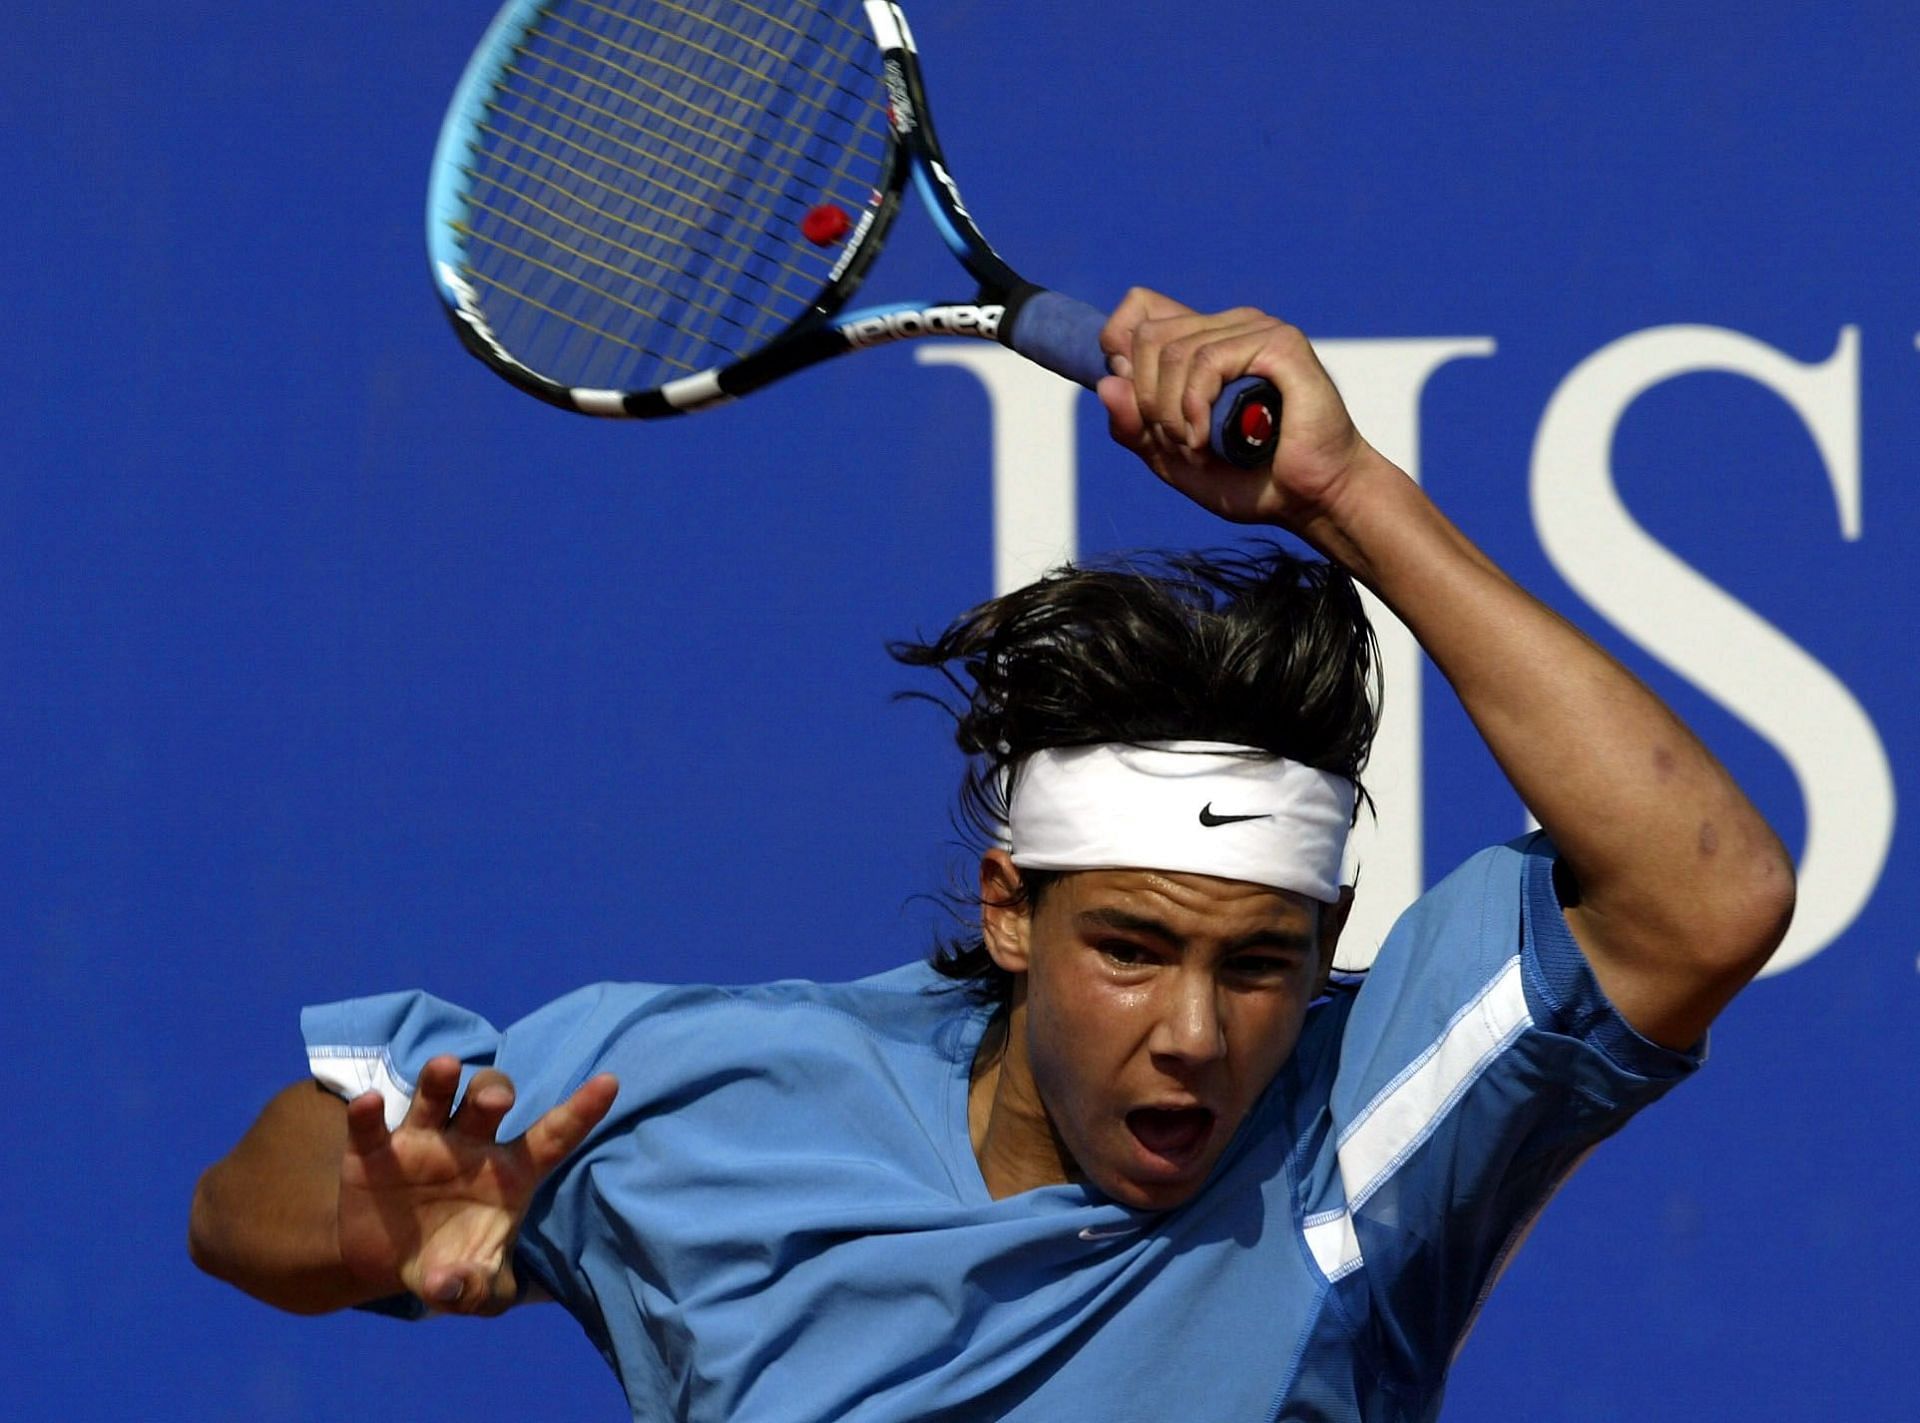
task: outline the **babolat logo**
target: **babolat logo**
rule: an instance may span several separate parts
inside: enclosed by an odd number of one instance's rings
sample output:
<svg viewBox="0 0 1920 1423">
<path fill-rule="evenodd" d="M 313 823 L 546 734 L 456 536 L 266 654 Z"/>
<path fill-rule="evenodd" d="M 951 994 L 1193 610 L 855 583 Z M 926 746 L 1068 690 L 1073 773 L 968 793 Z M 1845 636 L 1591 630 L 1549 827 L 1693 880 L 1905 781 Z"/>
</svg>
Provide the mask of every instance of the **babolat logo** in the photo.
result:
<svg viewBox="0 0 1920 1423">
<path fill-rule="evenodd" d="M 479 305 L 477 294 L 453 266 L 441 261 L 437 267 L 442 280 L 455 297 L 459 316 L 499 360 L 522 370 L 531 370 L 516 359 L 504 348 L 487 323 Z"/>
<path fill-rule="evenodd" d="M 838 281 L 861 249 L 862 242 L 876 218 L 877 207 L 870 205 L 862 215 L 851 236 L 844 245 L 844 249 L 828 274 L 829 283 Z"/>
<path fill-rule="evenodd" d="M 956 184 L 940 163 L 929 160 L 928 165 L 935 177 L 944 188 L 955 211 L 971 221 L 971 216 L 963 202 Z"/>
<path fill-rule="evenodd" d="M 903 134 L 913 129 L 916 119 L 905 81 L 903 70 L 898 60 L 890 58 L 884 62 L 883 80 L 888 96 L 889 116 L 896 132 Z"/>
<path fill-rule="evenodd" d="M 855 348 L 926 335 L 945 335 L 995 339 L 1005 312 L 1004 305 L 981 305 L 944 306 L 894 312 L 865 317 L 838 327 L 839 331 Z"/>
</svg>

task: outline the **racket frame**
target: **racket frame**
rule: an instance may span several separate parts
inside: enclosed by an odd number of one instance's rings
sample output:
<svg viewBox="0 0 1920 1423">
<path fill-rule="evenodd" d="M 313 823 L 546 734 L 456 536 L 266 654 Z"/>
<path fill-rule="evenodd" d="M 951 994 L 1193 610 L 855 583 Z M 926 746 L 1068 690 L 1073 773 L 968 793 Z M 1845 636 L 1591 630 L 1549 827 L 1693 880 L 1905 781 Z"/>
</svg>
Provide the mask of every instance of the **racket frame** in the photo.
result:
<svg viewBox="0 0 1920 1423">
<path fill-rule="evenodd" d="M 651 390 L 629 391 L 570 386 L 533 369 L 515 357 L 492 330 L 477 292 L 462 274 L 458 231 L 465 208 L 460 189 L 474 128 L 513 50 L 546 8 L 544 0 L 509 0 L 487 30 L 454 91 L 436 146 L 428 205 L 428 243 L 435 284 L 450 322 L 468 351 L 513 385 L 555 406 L 595 416 L 653 418 L 684 414 L 738 398 L 800 369 L 854 350 L 927 335 L 994 340 L 1089 388 L 1108 372 L 1096 336 L 1106 317 L 1094 307 L 1025 281 L 992 248 L 972 218 L 948 167 L 932 123 L 916 49 L 905 14 L 895 0 L 862 0 L 880 59 L 880 79 L 887 96 L 889 146 L 883 174 L 823 285 L 789 329 L 731 362 L 682 376 Z M 845 311 L 883 246 L 911 185 L 949 250 L 978 284 L 971 298 L 937 302 L 903 301 Z M 1215 407 L 1214 447 L 1238 464 L 1248 467 L 1269 457 L 1277 431 L 1279 398 L 1266 382 L 1245 377 L 1229 386 Z M 1239 433 L 1248 404 L 1265 406 L 1269 436 L 1253 442 Z"/>
</svg>

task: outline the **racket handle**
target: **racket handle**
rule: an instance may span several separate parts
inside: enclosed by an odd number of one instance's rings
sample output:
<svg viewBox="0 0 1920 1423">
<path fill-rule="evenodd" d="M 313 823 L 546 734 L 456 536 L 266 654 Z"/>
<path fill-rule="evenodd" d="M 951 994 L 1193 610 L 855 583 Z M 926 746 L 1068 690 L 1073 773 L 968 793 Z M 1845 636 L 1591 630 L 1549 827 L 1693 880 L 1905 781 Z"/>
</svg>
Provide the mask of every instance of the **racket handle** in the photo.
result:
<svg viewBox="0 0 1920 1423">
<path fill-rule="evenodd" d="M 1038 290 L 1019 306 L 1006 343 L 1019 354 L 1091 390 L 1110 371 L 1098 338 L 1108 316 L 1091 305 L 1056 292 Z M 1278 439 L 1281 403 L 1277 390 L 1263 378 L 1247 376 L 1229 383 L 1213 403 L 1209 440 L 1214 453 L 1241 468 L 1256 468 L 1270 462 Z"/>
</svg>

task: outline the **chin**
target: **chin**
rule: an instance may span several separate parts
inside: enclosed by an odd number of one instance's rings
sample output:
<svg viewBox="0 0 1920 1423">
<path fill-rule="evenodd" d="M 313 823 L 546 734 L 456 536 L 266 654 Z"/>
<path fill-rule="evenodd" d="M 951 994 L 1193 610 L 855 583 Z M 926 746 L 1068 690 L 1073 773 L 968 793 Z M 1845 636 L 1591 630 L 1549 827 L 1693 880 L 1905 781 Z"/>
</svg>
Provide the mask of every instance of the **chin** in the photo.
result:
<svg viewBox="0 0 1920 1423">
<path fill-rule="evenodd" d="M 1192 1173 L 1158 1179 L 1113 1171 L 1090 1177 L 1091 1184 L 1117 1203 L 1134 1210 L 1165 1211 L 1179 1207 L 1199 1193 L 1210 1173 L 1212 1162 L 1207 1162 L 1205 1168 Z"/>
<path fill-rule="evenodd" d="M 1115 1189 L 1101 1189 L 1117 1203 L 1134 1210 L 1161 1212 L 1173 1210 L 1185 1204 L 1198 1193 L 1205 1181 L 1147 1184 L 1136 1182 L 1116 1183 Z"/>
<path fill-rule="evenodd" d="M 1123 1202 L 1134 1209 L 1167 1212 L 1183 1205 L 1199 1191 L 1199 1184 L 1180 1183 L 1146 1188 L 1135 1187 L 1133 1193 L 1137 1198 Z"/>
</svg>

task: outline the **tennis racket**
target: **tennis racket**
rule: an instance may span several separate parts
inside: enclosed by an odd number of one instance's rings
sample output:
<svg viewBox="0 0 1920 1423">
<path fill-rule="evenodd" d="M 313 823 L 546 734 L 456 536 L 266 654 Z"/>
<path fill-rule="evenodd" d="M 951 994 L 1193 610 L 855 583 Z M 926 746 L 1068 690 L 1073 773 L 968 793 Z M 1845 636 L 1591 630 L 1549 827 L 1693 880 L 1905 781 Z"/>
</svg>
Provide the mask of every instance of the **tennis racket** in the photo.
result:
<svg viewBox="0 0 1920 1423">
<path fill-rule="evenodd" d="M 428 239 L 433 275 L 455 330 L 468 350 L 517 387 L 565 409 L 601 416 L 652 417 L 686 413 L 746 394 L 802 367 L 851 351 L 922 335 L 991 339 L 1088 388 L 1108 372 L 1098 335 L 1106 316 L 1093 306 L 1024 281 L 992 250 L 968 213 L 934 134 L 912 34 L 900 5 L 880 0 L 508 0 L 482 39 L 455 92 L 436 148 L 429 194 Z M 977 290 L 966 300 L 845 308 L 877 257 L 910 185 Z M 1248 469 L 1271 459 L 1281 401 L 1271 384 L 1249 376 L 1229 385 L 1213 408 L 1212 447 Z"/>
</svg>

